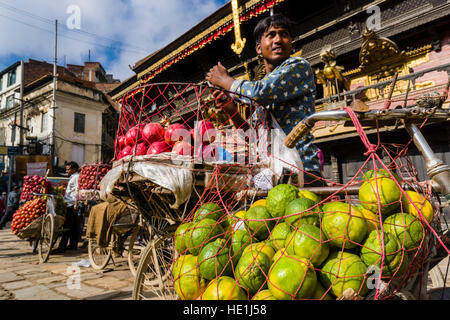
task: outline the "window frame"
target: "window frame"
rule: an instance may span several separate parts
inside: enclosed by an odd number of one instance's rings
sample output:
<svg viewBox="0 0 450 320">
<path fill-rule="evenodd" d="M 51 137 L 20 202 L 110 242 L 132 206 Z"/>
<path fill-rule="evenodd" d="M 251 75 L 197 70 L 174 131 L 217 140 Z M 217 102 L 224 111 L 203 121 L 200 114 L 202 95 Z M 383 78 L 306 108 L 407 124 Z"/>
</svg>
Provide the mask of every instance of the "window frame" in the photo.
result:
<svg viewBox="0 0 450 320">
<path fill-rule="evenodd" d="M 7 87 L 14 86 L 12 85 L 16 84 L 17 80 L 16 75 L 16 70 L 13 70 L 8 72 L 7 81 Z M 11 81 L 12 77 L 14 80 L 14 82 Z"/>
<path fill-rule="evenodd" d="M 15 96 L 16 95 L 12 94 L 6 97 L 5 106 L 6 109 L 9 109 L 14 107 L 14 100 Z M 8 106 L 8 102 L 11 101 L 11 106 Z"/>
<path fill-rule="evenodd" d="M 84 134 L 85 133 L 86 121 L 86 114 L 75 112 L 74 113 L 74 132 L 76 133 L 80 133 Z M 82 125 L 80 122 L 82 118 Z M 81 127 L 83 128 L 80 128 Z"/>
</svg>

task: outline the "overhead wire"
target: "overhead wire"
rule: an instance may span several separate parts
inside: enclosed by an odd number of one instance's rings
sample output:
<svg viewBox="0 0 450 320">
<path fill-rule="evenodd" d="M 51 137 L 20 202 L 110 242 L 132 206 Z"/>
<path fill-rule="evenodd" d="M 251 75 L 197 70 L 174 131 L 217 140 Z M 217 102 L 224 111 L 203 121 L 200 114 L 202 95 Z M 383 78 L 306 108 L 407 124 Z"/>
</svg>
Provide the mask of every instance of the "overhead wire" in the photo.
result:
<svg viewBox="0 0 450 320">
<path fill-rule="evenodd" d="M 73 40 L 90 44 L 97 45 L 104 47 L 111 48 L 111 44 L 114 44 L 114 46 L 121 47 L 121 50 L 133 52 L 138 53 L 146 53 L 149 51 L 147 49 L 126 43 L 106 37 L 98 35 L 94 33 L 74 28 L 75 29 L 70 29 L 65 25 L 59 22 L 58 21 L 58 26 L 61 26 L 65 32 L 70 32 L 75 33 L 93 38 L 96 40 L 101 39 L 106 41 L 110 44 L 108 45 L 101 44 L 97 42 L 92 42 L 80 39 L 74 38 L 65 34 L 60 36 Z M 0 7 L 11 11 L 19 14 L 25 16 L 41 21 L 50 25 L 54 25 L 54 20 L 48 19 L 21 9 L 16 8 L 0 2 Z M 42 30 L 48 32 L 54 32 L 52 31 L 26 22 L 6 15 L 0 14 L 0 16 L 34 28 Z"/>
</svg>

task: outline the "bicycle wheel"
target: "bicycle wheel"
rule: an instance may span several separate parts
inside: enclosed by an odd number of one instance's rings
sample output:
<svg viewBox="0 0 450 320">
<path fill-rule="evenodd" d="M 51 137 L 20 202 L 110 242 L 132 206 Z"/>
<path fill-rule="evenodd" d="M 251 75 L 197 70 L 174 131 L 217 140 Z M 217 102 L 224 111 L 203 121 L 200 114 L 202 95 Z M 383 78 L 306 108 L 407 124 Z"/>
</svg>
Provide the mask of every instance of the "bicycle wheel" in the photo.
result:
<svg viewBox="0 0 450 320">
<path fill-rule="evenodd" d="M 98 245 L 96 240 L 92 238 L 90 238 L 88 244 L 88 253 L 90 262 L 92 267 L 97 270 L 101 270 L 105 268 L 111 259 L 112 253 L 110 246 L 106 247 L 101 247 Z"/>
<path fill-rule="evenodd" d="M 129 240 L 128 259 L 128 264 L 131 272 L 134 277 L 136 276 L 139 263 L 147 244 L 149 243 L 150 233 L 147 227 L 138 228 L 134 231 Z"/>
<path fill-rule="evenodd" d="M 44 219 L 42 223 L 41 234 L 41 238 L 39 239 L 38 252 L 40 263 L 45 263 L 48 259 L 52 249 L 54 238 L 54 218 L 52 214 L 47 214 Z"/>
<path fill-rule="evenodd" d="M 156 237 L 149 242 L 140 260 L 135 279 L 133 293 L 133 300 L 162 299 L 166 300 L 175 299 L 175 294 L 172 287 L 172 279 L 171 270 L 174 250 L 173 237 L 164 238 Z"/>
</svg>

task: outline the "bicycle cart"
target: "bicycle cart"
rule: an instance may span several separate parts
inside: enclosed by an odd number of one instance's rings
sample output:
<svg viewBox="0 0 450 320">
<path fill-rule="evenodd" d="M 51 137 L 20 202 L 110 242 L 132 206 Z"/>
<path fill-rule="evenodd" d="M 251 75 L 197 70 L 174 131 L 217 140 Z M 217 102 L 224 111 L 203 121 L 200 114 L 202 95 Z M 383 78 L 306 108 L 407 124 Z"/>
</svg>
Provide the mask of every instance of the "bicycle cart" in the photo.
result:
<svg viewBox="0 0 450 320">
<path fill-rule="evenodd" d="M 161 83 L 142 86 L 125 96 L 119 123 L 119 130 L 116 142 L 116 159 L 111 169 L 100 184 L 103 200 L 109 194 L 129 200 L 130 205 L 141 213 L 143 221 L 149 225 L 149 241 L 141 257 L 136 276 L 133 294 L 133 299 L 142 299 L 150 296 L 173 297 L 171 269 L 174 249 L 174 232 L 184 219 L 195 210 L 201 198 L 207 196 L 209 186 L 217 183 L 214 179 L 218 162 L 226 163 L 229 158 L 241 156 L 248 163 L 249 154 L 244 151 L 245 137 L 236 134 L 230 138 L 232 147 L 227 150 L 219 143 L 221 137 L 210 138 L 196 150 L 194 143 L 183 148 L 180 140 L 197 139 L 197 130 L 204 132 L 214 128 L 220 128 L 221 132 L 232 129 L 233 117 L 226 114 L 219 105 L 224 105 L 232 101 L 229 97 L 218 97 L 214 95 L 215 88 L 195 84 L 177 83 Z M 262 165 L 252 167 L 247 164 L 242 166 L 225 165 L 221 167 L 225 180 L 220 182 L 224 189 L 238 191 L 248 177 L 248 171 L 261 169 Z M 253 102 L 247 99 L 245 109 L 239 110 L 242 118 L 247 119 L 253 112 Z M 141 152 L 145 142 L 154 138 L 155 134 L 159 136 L 145 152 Z M 150 124 L 148 128 L 131 137 L 132 132 L 145 124 Z M 165 125 L 165 131 L 169 136 L 151 127 L 152 123 L 155 127 Z M 194 160 L 194 155 L 200 153 L 200 161 Z M 180 127 L 184 132 L 178 132 L 178 137 L 173 136 Z M 125 136 L 133 142 L 129 143 L 124 142 Z M 160 143 L 155 150 L 149 150 L 156 144 Z M 255 127 L 250 120 L 250 128 Z M 171 130 L 178 124 L 178 129 Z M 167 141 L 165 146 L 163 140 Z"/>
<path fill-rule="evenodd" d="M 44 263 L 48 261 L 50 255 L 53 248 L 57 245 L 58 241 L 64 232 L 68 232 L 70 230 L 63 228 L 65 220 L 65 216 L 57 213 L 56 206 L 56 198 L 58 197 L 62 199 L 62 196 L 58 195 L 46 194 L 36 194 L 40 196 L 44 196 L 47 198 L 46 207 L 46 212 L 42 217 L 42 221 L 38 246 L 38 251 L 39 259 L 40 263 Z"/>
<path fill-rule="evenodd" d="M 107 245 L 103 245 L 95 238 L 91 236 L 88 240 L 88 252 L 91 265 L 94 269 L 99 270 L 105 269 L 111 259 L 114 261 L 114 256 L 127 256 L 128 263 L 131 273 L 135 276 L 138 263 L 142 252 L 148 240 L 149 236 L 148 228 L 138 212 L 129 207 L 124 210 L 126 211 L 117 217 L 112 225 L 110 239 Z"/>
</svg>

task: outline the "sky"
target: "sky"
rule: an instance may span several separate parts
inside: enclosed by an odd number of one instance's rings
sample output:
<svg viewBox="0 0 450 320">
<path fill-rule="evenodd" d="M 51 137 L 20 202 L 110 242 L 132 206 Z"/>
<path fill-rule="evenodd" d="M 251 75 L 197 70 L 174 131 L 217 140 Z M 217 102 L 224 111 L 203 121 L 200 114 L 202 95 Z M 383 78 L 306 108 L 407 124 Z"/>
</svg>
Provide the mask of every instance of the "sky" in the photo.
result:
<svg viewBox="0 0 450 320">
<path fill-rule="evenodd" d="M 90 50 L 90 61 L 100 62 L 106 71 L 122 81 L 134 75 L 130 67 L 138 61 L 174 40 L 229 1 L 230 0 L 57 0 L 0 0 L 0 71 L 20 60 L 26 61 L 30 58 L 51 63 L 54 62 L 55 20 L 58 20 L 57 58 L 58 65 L 75 64 L 82 64 L 89 59 Z"/>
</svg>

